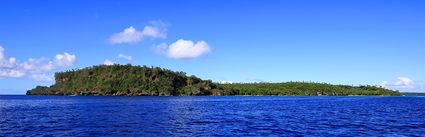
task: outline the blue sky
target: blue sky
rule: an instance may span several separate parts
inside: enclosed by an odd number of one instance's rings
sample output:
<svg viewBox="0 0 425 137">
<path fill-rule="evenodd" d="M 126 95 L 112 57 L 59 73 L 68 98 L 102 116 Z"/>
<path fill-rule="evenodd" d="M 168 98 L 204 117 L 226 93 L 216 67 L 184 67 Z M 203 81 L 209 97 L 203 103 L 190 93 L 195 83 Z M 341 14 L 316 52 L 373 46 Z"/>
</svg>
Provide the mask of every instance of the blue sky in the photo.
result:
<svg viewBox="0 0 425 137">
<path fill-rule="evenodd" d="M 32 1 L 2 0 L 0 6 L 0 94 L 22 94 L 36 85 L 49 85 L 53 83 L 52 78 L 53 72 L 76 68 L 80 68 L 98 64 L 111 63 L 158 66 L 191 74 L 218 82 L 228 81 L 235 82 L 248 82 L 269 81 L 273 82 L 296 81 L 310 81 L 353 85 L 364 84 L 381 85 L 388 88 L 404 91 L 422 92 L 425 88 L 425 61 L 425 1 L 416 0 L 322 0 L 281 0 L 247 1 L 238 0 L 190 1 L 99 1 Z"/>
</svg>

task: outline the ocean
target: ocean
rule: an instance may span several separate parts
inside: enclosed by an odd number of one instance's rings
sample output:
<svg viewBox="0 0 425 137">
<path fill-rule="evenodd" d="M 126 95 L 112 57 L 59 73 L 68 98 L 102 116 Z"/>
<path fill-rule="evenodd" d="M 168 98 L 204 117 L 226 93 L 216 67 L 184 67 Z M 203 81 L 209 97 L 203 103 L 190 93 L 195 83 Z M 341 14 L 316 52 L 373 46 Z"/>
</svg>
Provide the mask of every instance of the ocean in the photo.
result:
<svg viewBox="0 0 425 137">
<path fill-rule="evenodd" d="M 304 96 L 188 96 L 168 97 L 138 96 L 133 97 L 115 96 L 49 96 L 1 95 L 0 100 L 0 136 L 131 136 L 260 136 L 425 136 L 425 97 L 411 97 L 359 96 L 352 97 L 348 96 L 314 96 L 310 97 Z"/>
</svg>

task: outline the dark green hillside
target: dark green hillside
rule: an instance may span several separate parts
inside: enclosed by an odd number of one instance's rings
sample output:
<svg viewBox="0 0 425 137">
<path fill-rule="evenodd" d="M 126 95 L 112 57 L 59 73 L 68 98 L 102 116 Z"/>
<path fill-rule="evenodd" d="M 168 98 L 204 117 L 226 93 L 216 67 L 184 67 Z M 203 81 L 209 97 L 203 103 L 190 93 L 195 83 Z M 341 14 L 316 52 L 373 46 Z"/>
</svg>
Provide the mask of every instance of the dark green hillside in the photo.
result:
<svg viewBox="0 0 425 137">
<path fill-rule="evenodd" d="M 138 66 L 126 65 L 101 65 L 80 69 L 72 70 L 64 72 L 59 72 L 55 74 L 55 84 L 49 87 L 39 86 L 31 90 L 27 91 L 27 95 L 86 95 L 131 96 L 142 95 L 151 96 L 170 95 L 174 96 L 185 95 L 191 96 L 192 95 L 304 95 L 309 96 L 326 95 L 330 96 L 351 95 L 400 95 L 399 92 L 373 86 L 357 86 L 335 85 L 319 83 L 292 82 L 280 83 L 249 83 L 227 84 L 220 84 L 214 83 L 210 80 L 203 80 L 194 76 L 188 76 L 183 72 L 177 72 L 157 67 Z"/>
<path fill-rule="evenodd" d="M 32 95 L 37 95 L 41 94 L 46 95 L 149 95 L 153 96 L 164 95 L 211 95 L 210 90 L 217 86 L 209 80 L 202 80 L 194 76 L 188 76 L 183 72 L 175 72 L 170 70 L 157 67 L 136 66 L 126 65 L 100 65 L 81 69 L 55 73 L 55 84 L 49 87 L 38 86 L 34 89 L 28 91 L 27 94 Z"/>
</svg>

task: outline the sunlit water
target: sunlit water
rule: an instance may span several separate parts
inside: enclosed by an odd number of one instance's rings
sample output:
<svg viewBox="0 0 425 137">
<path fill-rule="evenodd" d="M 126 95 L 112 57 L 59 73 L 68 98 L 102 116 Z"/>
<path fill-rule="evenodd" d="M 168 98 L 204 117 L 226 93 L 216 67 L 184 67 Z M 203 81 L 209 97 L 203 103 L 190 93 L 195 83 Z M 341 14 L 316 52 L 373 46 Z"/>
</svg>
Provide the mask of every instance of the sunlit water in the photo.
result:
<svg viewBox="0 0 425 137">
<path fill-rule="evenodd" d="M 259 96 L 197 97 L 88 97 L 66 96 L 0 96 L 0 136 L 40 136 L 44 135 L 59 136 L 294 136 L 298 135 L 307 136 L 333 136 L 337 135 L 374 136 L 425 136 L 425 98 L 421 97 L 293 97 Z"/>
</svg>

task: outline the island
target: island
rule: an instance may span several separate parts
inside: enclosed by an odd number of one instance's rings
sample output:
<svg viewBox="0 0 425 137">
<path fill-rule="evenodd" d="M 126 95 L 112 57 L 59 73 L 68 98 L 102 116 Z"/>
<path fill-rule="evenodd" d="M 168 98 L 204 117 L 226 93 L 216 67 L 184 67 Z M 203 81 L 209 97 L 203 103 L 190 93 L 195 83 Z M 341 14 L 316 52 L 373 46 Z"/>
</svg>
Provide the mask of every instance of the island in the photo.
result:
<svg viewBox="0 0 425 137">
<path fill-rule="evenodd" d="M 140 66 L 113 64 L 115 65 L 98 65 L 80 69 L 76 69 L 55 73 L 55 84 L 48 86 L 37 86 L 33 89 L 27 91 L 27 95 L 66 95 L 89 96 L 202 96 L 215 95 L 219 96 L 228 95 L 270 95 L 291 96 L 295 95 L 302 96 L 337 96 L 360 95 L 371 95 L 400 96 L 400 92 L 370 85 L 353 86 L 345 85 L 334 85 L 325 83 L 307 82 L 294 82 L 272 83 L 263 82 L 257 83 L 245 83 L 223 84 L 213 82 L 210 80 L 204 80 L 193 75 L 189 76 L 184 72 L 178 71 L 174 71 L 157 67 Z"/>
</svg>

